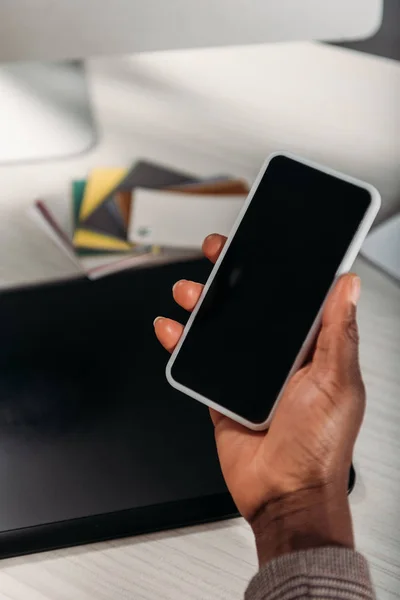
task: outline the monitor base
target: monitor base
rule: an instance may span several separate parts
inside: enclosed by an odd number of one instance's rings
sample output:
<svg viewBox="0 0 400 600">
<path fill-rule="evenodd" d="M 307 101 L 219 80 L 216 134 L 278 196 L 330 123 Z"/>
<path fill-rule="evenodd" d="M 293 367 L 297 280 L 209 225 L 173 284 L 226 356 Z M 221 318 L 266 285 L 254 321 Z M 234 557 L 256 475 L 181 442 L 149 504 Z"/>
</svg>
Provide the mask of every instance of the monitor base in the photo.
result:
<svg viewBox="0 0 400 600">
<path fill-rule="evenodd" d="M 14 63 L 0 66 L 0 165 L 66 158 L 86 152 L 94 146 L 97 137 L 90 102 L 84 64 L 78 61 L 55 63 Z"/>
</svg>

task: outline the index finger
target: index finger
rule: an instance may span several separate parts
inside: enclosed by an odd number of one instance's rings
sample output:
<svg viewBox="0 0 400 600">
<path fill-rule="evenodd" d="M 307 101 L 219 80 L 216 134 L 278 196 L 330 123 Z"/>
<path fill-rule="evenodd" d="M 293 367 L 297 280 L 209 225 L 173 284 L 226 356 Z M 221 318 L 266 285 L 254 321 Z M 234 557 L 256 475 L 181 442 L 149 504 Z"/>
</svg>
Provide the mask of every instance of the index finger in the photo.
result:
<svg viewBox="0 0 400 600">
<path fill-rule="evenodd" d="M 216 262 L 227 240 L 226 236 L 214 233 L 206 237 L 203 243 L 202 249 L 204 254 L 212 263 Z"/>
</svg>

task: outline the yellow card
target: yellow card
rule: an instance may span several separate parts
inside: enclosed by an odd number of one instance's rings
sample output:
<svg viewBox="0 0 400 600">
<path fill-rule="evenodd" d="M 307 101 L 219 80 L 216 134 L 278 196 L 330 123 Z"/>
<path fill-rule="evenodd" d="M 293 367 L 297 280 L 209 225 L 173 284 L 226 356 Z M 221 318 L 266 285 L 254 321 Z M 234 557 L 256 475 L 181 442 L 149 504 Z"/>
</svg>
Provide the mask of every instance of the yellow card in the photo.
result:
<svg viewBox="0 0 400 600">
<path fill-rule="evenodd" d="M 124 168 L 96 168 L 91 171 L 86 184 L 84 196 L 81 207 L 79 217 L 80 221 L 86 219 L 101 203 L 106 196 L 112 192 L 125 176 L 128 170 Z"/>
<path fill-rule="evenodd" d="M 133 245 L 120 239 L 83 229 L 75 229 L 75 232 L 73 242 L 75 248 L 110 251 L 128 251 L 132 249 Z"/>
</svg>

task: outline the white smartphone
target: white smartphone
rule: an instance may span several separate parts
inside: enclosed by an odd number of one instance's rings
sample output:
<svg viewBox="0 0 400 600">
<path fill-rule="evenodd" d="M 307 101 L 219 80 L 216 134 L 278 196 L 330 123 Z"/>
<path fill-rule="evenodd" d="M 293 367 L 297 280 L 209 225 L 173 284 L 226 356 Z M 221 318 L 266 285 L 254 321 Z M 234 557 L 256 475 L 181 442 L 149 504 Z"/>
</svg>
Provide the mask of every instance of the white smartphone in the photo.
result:
<svg viewBox="0 0 400 600">
<path fill-rule="evenodd" d="M 337 277 L 350 269 L 380 208 L 380 195 L 373 186 L 305 159 L 283 152 L 269 157 L 257 178 L 203 290 L 200 300 L 188 321 L 181 338 L 167 365 L 166 374 L 168 382 L 175 388 L 253 430 L 262 430 L 268 427 L 275 409 L 290 377 L 304 364 L 319 328 L 323 305 Z"/>
</svg>

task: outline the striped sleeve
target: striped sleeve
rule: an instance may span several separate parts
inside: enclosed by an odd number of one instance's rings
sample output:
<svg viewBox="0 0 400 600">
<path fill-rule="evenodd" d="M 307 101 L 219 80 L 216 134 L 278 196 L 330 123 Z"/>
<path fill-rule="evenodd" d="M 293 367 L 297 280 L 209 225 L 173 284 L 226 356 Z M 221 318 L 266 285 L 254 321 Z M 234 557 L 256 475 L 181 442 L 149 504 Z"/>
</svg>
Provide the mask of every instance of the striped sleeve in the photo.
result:
<svg viewBox="0 0 400 600">
<path fill-rule="evenodd" d="M 330 547 L 296 552 L 282 556 L 266 564 L 251 581 L 245 595 L 245 600 L 323 600 L 327 599 L 336 600 L 374 600 L 375 596 L 366 559 L 356 552 L 344 548 Z"/>
</svg>

